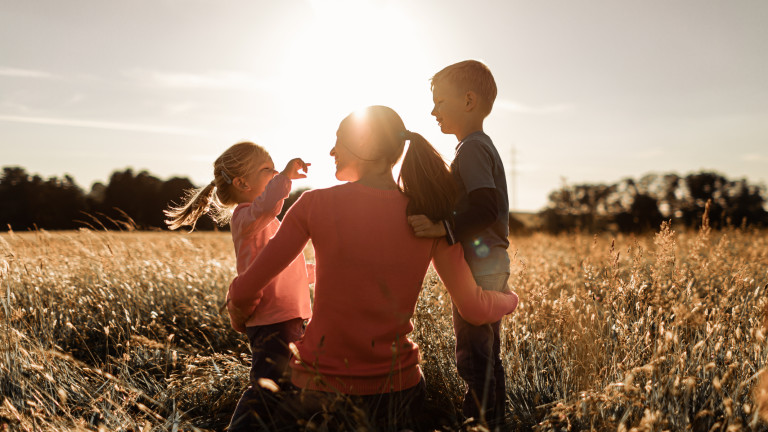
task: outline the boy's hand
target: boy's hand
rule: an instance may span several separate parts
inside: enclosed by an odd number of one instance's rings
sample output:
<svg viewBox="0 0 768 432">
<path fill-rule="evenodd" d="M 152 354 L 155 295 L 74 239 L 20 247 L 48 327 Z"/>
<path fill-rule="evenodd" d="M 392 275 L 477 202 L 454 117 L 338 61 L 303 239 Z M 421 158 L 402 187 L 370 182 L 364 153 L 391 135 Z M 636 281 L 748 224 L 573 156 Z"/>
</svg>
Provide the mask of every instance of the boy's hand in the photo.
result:
<svg viewBox="0 0 768 432">
<path fill-rule="evenodd" d="M 443 237 L 447 234 L 443 225 L 441 222 L 434 223 L 426 215 L 412 215 L 408 217 L 408 221 L 417 237 L 436 238 Z"/>
<path fill-rule="evenodd" d="M 306 178 L 306 174 L 311 163 L 305 163 L 301 158 L 295 158 L 290 160 L 283 171 L 280 173 L 292 180 Z M 299 170 L 304 171 L 304 174 L 300 173 Z"/>
</svg>

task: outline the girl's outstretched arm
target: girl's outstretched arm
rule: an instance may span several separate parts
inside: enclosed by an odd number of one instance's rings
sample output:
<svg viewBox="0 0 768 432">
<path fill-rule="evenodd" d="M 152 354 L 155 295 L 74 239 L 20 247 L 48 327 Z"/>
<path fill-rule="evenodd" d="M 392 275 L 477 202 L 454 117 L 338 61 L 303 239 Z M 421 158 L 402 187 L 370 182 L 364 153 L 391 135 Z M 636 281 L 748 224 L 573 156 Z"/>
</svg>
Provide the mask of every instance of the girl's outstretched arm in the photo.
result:
<svg viewBox="0 0 768 432">
<path fill-rule="evenodd" d="M 449 246 L 444 239 L 440 239 L 435 249 L 433 260 L 434 266 L 449 293 L 461 316 L 470 324 L 479 325 L 497 321 L 505 315 L 513 312 L 518 304 L 518 296 L 513 292 L 486 291 L 477 285 L 465 260 L 462 247 L 458 244 Z"/>
<path fill-rule="evenodd" d="M 258 231 L 265 228 L 281 211 L 283 207 L 285 199 L 289 196 L 292 185 L 292 180 L 306 178 L 306 173 L 310 164 L 305 162 L 299 158 L 295 158 L 288 162 L 285 169 L 274 177 L 267 185 L 263 193 L 239 214 L 236 222 L 242 232 L 251 232 Z M 304 175 L 299 171 L 304 170 Z"/>
<path fill-rule="evenodd" d="M 281 225 L 277 232 L 254 261 L 250 265 L 247 270 L 234 279 L 230 285 L 227 297 L 227 305 L 234 328 L 239 331 L 244 331 L 246 321 L 253 313 L 261 298 L 263 288 L 292 262 L 302 252 L 309 239 L 309 234 L 307 222 L 313 194 L 305 193 L 290 209 L 285 216 Z"/>
<path fill-rule="evenodd" d="M 278 174 L 268 183 L 263 193 L 247 206 L 237 211 L 237 215 L 233 217 L 233 223 L 238 226 L 232 228 L 244 233 L 259 231 L 265 228 L 281 211 L 285 200 L 289 195 L 292 186 L 292 182 L 290 178 L 282 174 Z"/>
</svg>

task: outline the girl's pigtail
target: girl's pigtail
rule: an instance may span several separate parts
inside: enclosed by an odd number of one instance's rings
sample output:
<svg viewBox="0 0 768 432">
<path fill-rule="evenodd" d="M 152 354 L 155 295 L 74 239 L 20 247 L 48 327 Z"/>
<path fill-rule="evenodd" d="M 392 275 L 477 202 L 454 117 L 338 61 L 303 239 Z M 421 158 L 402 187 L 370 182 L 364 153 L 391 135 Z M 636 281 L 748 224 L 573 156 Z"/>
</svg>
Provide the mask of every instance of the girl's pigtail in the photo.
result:
<svg viewBox="0 0 768 432">
<path fill-rule="evenodd" d="M 403 137 L 411 142 L 402 163 L 398 181 L 404 193 L 409 199 L 407 214 L 424 214 L 433 221 L 452 220 L 452 212 L 457 196 L 457 187 L 448 167 L 437 150 L 420 134 L 406 131 Z"/>
<path fill-rule="evenodd" d="M 220 223 L 218 216 L 221 207 L 215 194 L 215 187 L 213 182 L 200 189 L 191 189 L 187 190 L 182 205 L 178 206 L 170 206 L 164 212 L 165 216 L 169 218 L 164 221 L 172 231 L 183 226 L 191 226 L 190 231 L 193 231 L 198 220 L 202 216 L 212 210 L 212 216 L 216 222 Z"/>
</svg>

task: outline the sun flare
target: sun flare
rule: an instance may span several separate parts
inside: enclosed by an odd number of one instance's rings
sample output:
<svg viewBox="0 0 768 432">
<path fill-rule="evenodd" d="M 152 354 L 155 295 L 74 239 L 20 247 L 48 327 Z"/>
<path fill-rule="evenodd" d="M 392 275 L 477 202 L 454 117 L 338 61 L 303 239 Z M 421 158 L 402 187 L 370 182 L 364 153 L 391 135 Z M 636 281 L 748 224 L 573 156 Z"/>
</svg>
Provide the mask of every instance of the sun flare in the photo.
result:
<svg viewBox="0 0 768 432">
<path fill-rule="evenodd" d="M 284 113 L 281 117 L 292 119 L 280 129 L 291 131 L 292 137 L 287 150 L 312 159 L 316 178 L 334 178 L 330 173 L 332 165 L 327 157 L 340 121 L 349 114 L 370 105 L 387 105 L 399 112 L 404 119 L 409 117 L 408 110 L 428 121 L 429 109 L 424 106 L 429 101 L 427 65 L 422 51 L 423 39 L 405 11 L 396 4 L 378 1 L 312 0 L 313 15 L 286 46 L 280 77 L 280 95 L 277 108 Z"/>
</svg>

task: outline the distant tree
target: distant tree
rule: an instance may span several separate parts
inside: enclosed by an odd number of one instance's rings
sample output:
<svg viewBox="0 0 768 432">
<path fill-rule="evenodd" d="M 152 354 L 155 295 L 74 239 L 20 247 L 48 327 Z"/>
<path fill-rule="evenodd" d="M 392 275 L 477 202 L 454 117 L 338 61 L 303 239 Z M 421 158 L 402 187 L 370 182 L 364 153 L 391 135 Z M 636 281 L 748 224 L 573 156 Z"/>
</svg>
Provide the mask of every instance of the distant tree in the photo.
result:
<svg viewBox="0 0 768 432">
<path fill-rule="evenodd" d="M 564 184 L 561 188 L 550 193 L 548 208 L 540 213 L 545 230 L 552 232 L 558 232 L 575 229 L 586 231 L 593 231 L 604 229 L 610 219 L 611 211 L 608 199 L 615 191 L 615 186 L 582 184 L 576 185 L 568 185 Z"/>
<path fill-rule="evenodd" d="M 300 197 L 303 193 L 310 189 L 308 188 L 300 188 L 291 192 L 284 202 L 283 207 L 280 213 L 277 217 L 281 221 L 288 210 Z"/>
<path fill-rule="evenodd" d="M 32 189 L 28 175 L 24 169 L 20 167 L 4 167 L 2 177 L 0 180 L 0 210 L 0 229 L 7 230 L 9 225 L 14 229 L 25 229 L 29 228 L 31 219 L 29 213 L 30 204 L 26 198 Z"/>
<path fill-rule="evenodd" d="M 86 206 L 85 196 L 81 188 L 77 186 L 71 176 L 65 175 L 63 179 L 52 177 L 44 181 L 39 175 L 29 176 L 23 168 L 17 167 L 4 167 L 0 185 L 0 229 L 7 230 L 9 225 L 13 229 L 21 230 L 37 228 L 54 229 L 72 229 L 78 226 L 76 220 Z"/>
<path fill-rule="evenodd" d="M 676 174 L 648 174 L 637 180 L 627 178 L 613 185 L 566 185 L 549 194 L 549 206 L 540 213 L 544 230 L 552 232 L 571 230 L 598 231 L 606 229 L 614 229 L 625 232 L 636 232 L 658 229 L 663 220 L 671 219 L 686 227 L 698 227 L 707 202 L 711 202 L 709 213 L 710 226 L 717 228 L 734 225 L 768 226 L 768 213 L 765 209 L 765 187 L 748 184 L 744 179 L 732 181 L 715 172 L 700 172 L 681 177 Z"/>
<path fill-rule="evenodd" d="M 768 214 L 765 210 L 765 190 L 763 186 L 750 185 L 743 179 L 731 181 L 719 174 L 710 172 L 702 172 L 685 176 L 685 185 L 687 189 L 686 199 L 681 209 L 683 218 L 689 226 L 700 224 L 704 206 L 707 201 L 711 201 L 709 215 L 710 225 L 716 228 L 728 225 L 768 225 Z"/>
<path fill-rule="evenodd" d="M 117 171 L 112 174 L 104 192 L 104 197 L 99 213 L 106 215 L 110 219 L 118 221 L 125 221 L 127 216 L 135 223 L 138 228 L 144 229 L 152 227 L 158 228 L 162 226 L 162 207 L 159 202 L 159 192 L 162 184 L 160 180 L 145 171 L 141 171 L 138 175 L 134 175 L 133 170 L 129 168 L 124 171 Z"/>
<path fill-rule="evenodd" d="M 159 193 L 159 202 L 162 203 L 162 211 L 170 205 L 176 206 L 181 204 L 186 194 L 186 191 L 196 189 L 189 179 L 185 178 L 174 177 L 163 183 L 162 184 Z M 200 230 L 204 231 L 211 230 L 218 230 L 219 228 L 211 218 L 207 217 L 203 217 L 198 220 L 194 230 Z M 162 228 L 167 230 L 167 227 L 163 221 Z"/>
</svg>

